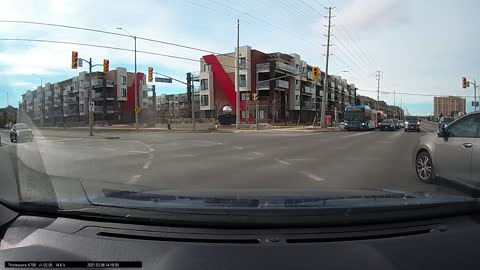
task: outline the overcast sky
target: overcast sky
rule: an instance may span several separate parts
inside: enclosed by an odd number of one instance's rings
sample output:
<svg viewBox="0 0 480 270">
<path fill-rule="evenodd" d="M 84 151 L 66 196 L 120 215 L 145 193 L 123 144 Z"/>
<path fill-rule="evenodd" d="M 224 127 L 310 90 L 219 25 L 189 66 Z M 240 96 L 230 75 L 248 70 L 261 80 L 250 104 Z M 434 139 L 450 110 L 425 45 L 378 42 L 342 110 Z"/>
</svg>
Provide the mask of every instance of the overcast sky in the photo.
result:
<svg viewBox="0 0 480 270">
<path fill-rule="evenodd" d="M 480 1 L 470 0 L 445 1 L 441 0 L 416 1 L 412 0 L 250 0 L 243 1 L 223 0 L 95 1 L 91 0 L 2 0 L 0 15 L 1 20 L 21 20 L 86 27 L 121 33 L 116 27 L 123 27 L 134 35 L 181 44 L 216 52 L 232 52 L 236 44 L 236 17 L 241 18 L 240 43 L 265 52 L 299 53 L 309 64 L 325 69 L 325 29 L 327 11 L 322 6 L 335 6 L 332 32 L 334 36 L 332 40 L 330 75 L 349 70 L 341 75 L 362 90 L 361 94 L 375 97 L 376 85 L 375 74 L 378 69 L 382 70 L 381 91 L 438 95 L 462 95 L 473 96 L 473 89 L 462 90 L 460 86 L 460 76 L 480 79 L 480 37 L 478 33 Z M 0 108 L 7 104 L 5 91 L 9 91 L 9 103 L 16 106 L 27 89 L 35 89 L 41 82 L 54 82 L 75 76 L 79 72 L 70 69 L 70 55 L 72 50 L 78 51 L 81 58 L 93 57 L 95 63 L 99 63 L 105 58 L 110 59 L 110 69 L 120 66 L 133 70 L 133 53 L 85 46 L 32 42 L 0 41 Z M 76 42 L 133 49 L 133 40 L 129 38 L 61 28 L 0 22 L 0 39 L 21 38 Z M 199 70 L 198 62 L 151 55 L 138 54 L 139 71 L 146 72 L 147 66 L 153 66 L 156 71 L 184 80 L 186 72 Z M 207 53 L 140 40 L 136 43 L 138 50 L 197 59 Z M 398 94 L 395 99 L 398 106 L 401 100 L 412 114 L 424 114 L 433 112 L 432 97 Z M 180 84 L 156 84 L 161 93 L 185 92 L 184 86 Z M 380 98 L 393 105 L 394 99 L 392 94 L 382 93 Z"/>
</svg>

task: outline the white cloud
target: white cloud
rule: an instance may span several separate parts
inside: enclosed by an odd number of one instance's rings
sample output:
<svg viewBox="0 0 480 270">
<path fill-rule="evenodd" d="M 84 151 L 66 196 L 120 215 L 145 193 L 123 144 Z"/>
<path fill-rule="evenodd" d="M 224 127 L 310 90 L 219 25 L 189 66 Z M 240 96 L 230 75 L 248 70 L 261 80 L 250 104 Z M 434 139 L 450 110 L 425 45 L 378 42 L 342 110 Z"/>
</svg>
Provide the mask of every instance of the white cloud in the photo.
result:
<svg viewBox="0 0 480 270">
<path fill-rule="evenodd" d="M 22 81 L 12 81 L 14 82 L 10 82 L 9 84 L 14 86 L 17 87 L 31 87 L 35 86 L 35 84 L 30 82 Z"/>
<path fill-rule="evenodd" d="M 378 30 L 379 28 L 388 27 L 393 23 L 404 23 L 409 20 L 407 11 L 408 1 L 392 0 L 352 0 L 347 7 L 341 10 L 341 18 L 345 25 L 351 29 L 363 31 L 371 29 L 375 29 Z"/>
</svg>

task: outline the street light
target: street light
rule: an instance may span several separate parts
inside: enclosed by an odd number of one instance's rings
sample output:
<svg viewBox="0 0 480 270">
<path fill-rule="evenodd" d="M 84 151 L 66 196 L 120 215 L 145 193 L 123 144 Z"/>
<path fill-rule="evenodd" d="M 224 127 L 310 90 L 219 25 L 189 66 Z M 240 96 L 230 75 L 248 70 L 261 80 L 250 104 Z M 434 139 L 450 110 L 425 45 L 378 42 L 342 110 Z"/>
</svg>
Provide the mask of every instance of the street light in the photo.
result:
<svg viewBox="0 0 480 270">
<path fill-rule="evenodd" d="M 137 72 L 137 56 L 136 43 L 137 37 L 130 34 L 126 29 L 119 27 L 118 27 L 115 29 L 122 30 L 127 33 L 130 37 L 134 39 L 134 46 L 135 70 L 135 80 L 134 78 L 135 86 L 135 109 L 134 107 L 135 114 L 135 118 L 136 130 L 140 129 L 139 128 L 139 116 L 137 111 L 138 103 L 138 91 Z"/>
<path fill-rule="evenodd" d="M 6 93 L 7 99 L 7 106 L 6 107 L 10 106 L 9 105 L 9 100 L 8 91 L 4 90 L 0 90 L 5 93 Z"/>
</svg>

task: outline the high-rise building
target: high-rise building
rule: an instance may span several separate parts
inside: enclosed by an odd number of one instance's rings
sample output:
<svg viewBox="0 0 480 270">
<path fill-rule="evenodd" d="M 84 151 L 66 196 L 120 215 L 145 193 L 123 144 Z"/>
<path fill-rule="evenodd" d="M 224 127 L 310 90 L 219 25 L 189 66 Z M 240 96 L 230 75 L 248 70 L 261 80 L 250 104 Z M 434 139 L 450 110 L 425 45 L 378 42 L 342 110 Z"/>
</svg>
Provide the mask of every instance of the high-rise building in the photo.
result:
<svg viewBox="0 0 480 270">
<path fill-rule="evenodd" d="M 445 115 L 452 116 L 456 116 L 460 115 L 465 114 L 466 110 L 466 100 L 465 98 L 450 96 L 448 97 L 434 97 L 434 115 L 438 117 L 438 116 L 442 115 L 447 116 Z"/>
</svg>

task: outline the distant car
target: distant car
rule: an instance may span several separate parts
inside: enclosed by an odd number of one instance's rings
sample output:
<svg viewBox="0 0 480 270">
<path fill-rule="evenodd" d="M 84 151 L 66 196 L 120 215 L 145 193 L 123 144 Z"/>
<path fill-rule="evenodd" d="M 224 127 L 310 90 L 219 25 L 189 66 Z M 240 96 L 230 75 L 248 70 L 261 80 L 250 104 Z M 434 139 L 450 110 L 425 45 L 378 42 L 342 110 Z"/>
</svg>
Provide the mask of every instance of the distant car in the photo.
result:
<svg viewBox="0 0 480 270">
<path fill-rule="evenodd" d="M 400 121 L 397 119 L 393 119 L 394 125 L 395 123 L 395 128 L 396 130 L 400 129 Z"/>
<path fill-rule="evenodd" d="M 24 123 L 18 123 L 13 125 L 10 131 L 10 141 L 12 142 L 16 142 L 33 141 L 33 136 L 34 138 L 33 131 Z"/>
<path fill-rule="evenodd" d="M 431 133 L 420 138 L 417 146 L 414 151 L 413 155 L 414 167 L 419 180 L 428 183 L 433 183 L 440 178 L 456 182 L 471 187 L 480 188 L 480 166 L 476 166 L 480 163 L 480 140 L 477 139 L 480 133 L 480 112 L 474 112 L 463 117 L 440 129 L 438 134 Z"/>
<path fill-rule="evenodd" d="M 412 130 L 419 132 L 420 132 L 420 119 L 416 116 L 406 116 L 405 119 L 405 126 L 404 128 L 405 132 Z"/>
<path fill-rule="evenodd" d="M 394 131 L 396 130 L 396 126 L 393 119 L 385 119 L 387 120 L 383 120 L 379 125 L 380 130 L 382 131 L 389 130 Z"/>
<path fill-rule="evenodd" d="M 404 128 L 405 126 L 405 121 L 400 119 L 399 122 L 399 126 L 400 128 Z"/>
<path fill-rule="evenodd" d="M 445 127 L 452 123 L 455 119 L 456 118 L 450 117 L 442 117 L 439 122 L 438 127 L 439 130 L 444 127 Z"/>
</svg>

